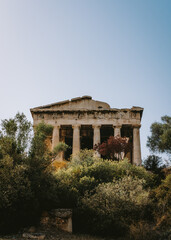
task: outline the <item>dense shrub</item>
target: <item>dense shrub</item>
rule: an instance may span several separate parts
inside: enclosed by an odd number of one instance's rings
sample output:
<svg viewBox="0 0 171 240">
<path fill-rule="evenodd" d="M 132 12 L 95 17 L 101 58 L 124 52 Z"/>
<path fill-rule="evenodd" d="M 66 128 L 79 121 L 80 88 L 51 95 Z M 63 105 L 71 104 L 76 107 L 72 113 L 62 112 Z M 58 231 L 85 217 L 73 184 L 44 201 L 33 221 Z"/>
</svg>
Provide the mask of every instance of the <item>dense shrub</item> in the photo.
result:
<svg viewBox="0 0 171 240">
<path fill-rule="evenodd" d="M 163 180 L 161 185 L 156 189 L 155 190 L 155 199 L 157 206 L 155 210 L 155 214 L 157 222 L 157 224 L 156 228 L 163 230 L 161 229 L 164 229 L 165 230 L 169 228 L 171 229 L 171 175 L 168 175 L 165 180 Z"/>
<path fill-rule="evenodd" d="M 145 190 L 143 186 L 144 184 L 144 180 L 136 178 L 129 176 L 125 176 L 119 180 L 114 180 L 113 182 L 100 184 L 96 187 L 95 192 L 91 193 L 86 192 L 83 198 L 81 198 L 79 206 L 81 215 L 85 222 L 79 227 L 81 229 L 83 225 L 88 227 L 86 230 L 92 233 L 107 235 L 106 234 L 110 235 L 117 236 L 126 234 L 129 229 L 129 225 L 133 222 L 136 222 L 141 219 L 145 219 L 146 215 L 145 211 L 150 204 L 149 197 L 149 191 Z"/>
<path fill-rule="evenodd" d="M 162 184 L 155 189 L 151 190 L 150 196 L 150 200 L 152 203 L 152 207 L 153 221 L 138 221 L 137 223 L 131 224 L 130 229 L 130 239 L 141 240 L 145 239 L 149 240 L 153 240 L 160 239 L 160 240 L 171 239 L 171 175 L 168 175 L 165 180 L 162 181 Z"/>
<path fill-rule="evenodd" d="M 147 188 L 153 185 L 153 174 L 149 173 L 142 167 L 138 167 L 131 164 L 126 159 L 122 161 L 118 162 L 116 161 L 104 160 L 93 156 L 93 151 L 85 150 L 80 152 L 77 156 L 72 157 L 71 163 L 69 163 L 67 169 L 62 169 L 58 171 L 54 174 L 57 181 L 57 187 L 61 200 L 61 204 L 65 203 L 65 206 L 69 207 L 73 207 L 77 206 L 78 199 L 83 196 L 86 191 L 90 192 L 94 190 L 99 184 L 113 182 L 113 180 L 117 180 L 121 179 L 126 176 L 132 176 L 132 178 L 144 179 L 143 186 Z"/>
<path fill-rule="evenodd" d="M 155 230 L 155 226 L 154 223 L 146 221 L 139 221 L 131 224 L 129 228 L 129 235 L 128 239 L 133 240 L 156 240 L 158 239 L 163 240 L 168 238 L 162 238 L 162 232 L 160 235 L 160 232 Z"/>
<path fill-rule="evenodd" d="M 4 158 L 0 160 L 0 217 L 1 215 L 0 222 L 0 231 L 14 230 L 16 227 L 21 225 L 24 219 L 27 223 L 27 218 L 28 212 L 31 217 L 31 213 L 34 208 L 32 204 L 34 200 L 32 191 L 30 181 L 27 176 L 27 170 L 28 170 L 26 165 L 14 165 L 12 158 L 8 156 L 4 156 Z"/>
</svg>

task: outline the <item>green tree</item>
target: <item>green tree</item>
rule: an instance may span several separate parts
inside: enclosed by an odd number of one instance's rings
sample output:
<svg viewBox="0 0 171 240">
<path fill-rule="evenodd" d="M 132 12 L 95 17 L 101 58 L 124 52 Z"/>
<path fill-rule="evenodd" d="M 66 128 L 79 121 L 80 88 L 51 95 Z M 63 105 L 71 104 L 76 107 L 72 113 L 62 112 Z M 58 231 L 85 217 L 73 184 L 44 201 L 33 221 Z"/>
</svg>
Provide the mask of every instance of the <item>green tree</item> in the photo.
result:
<svg viewBox="0 0 171 240">
<path fill-rule="evenodd" d="M 34 132 L 34 136 L 32 140 L 29 154 L 27 163 L 28 165 L 28 173 L 29 179 L 31 183 L 31 188 L 34 194 L 34 196 L 37 206 L 37 214 L 40 214 L 42 210 L 48 209 L 51 208 L 56 207 L 56 203 L 58 202 L 58 195 L 56 192 L 56 180 L 53 175 L 53 168 L 51 164 L 54 156 L 54 153 L 51 152 L 46 141 L 48 137 L 52 135 L 53 127 L 50 125 L 48 125 L 43 122 L 41 122 L 41 123 L 37 125 Z"/>
<path fill-rule="evenodd" d="M 154 155 L 149 155 L 145 160 L 143 164 L 147 171 L 148 170 L 149 170 L 153 172 L 154 173 L 159 173 L 160 170 L 166 167 L 166 166 L 162 164 L 162 158 L 158 156 Z"/>
<path fill-rule="evenodd" d="M 31 133 L 32 129 L 31 124 L 26 118 L 26 116 L 22 113 L 17 113 L 14 118 L 2 120 L 1 122 L 0 139 L 0 159 L 2 159 L 6 156 L 9 156 L 13 161 L 13 165 L 18 164 L 25 160 L 26 158 L 26 153 L 28 149 L 30 143 Z"/>
<path fill-rule="evenodd" d="M 161 116 L 162 123 L 156 122 L 153 123 L 150 128 L 151 134 L 152 135 L 148 137 L 147 143 L 147 147 L 149 147 L 151 151 L 156 152 L 162 153 L 166 153 L 171 154 L 171 117 L 167 116 L 163 116 L 162 118 Z"/>
<path fill-rule="evenodd" d="M 6 120 L 8 119 L 3 120 L 1 126 L 2 127 L 0 137 L 0 217 L 1 215 L 0 224 L 0 231 L 4 231 L 8 230 L 12 231 L 20 225 L 21 226 L 25 220 L 27 221 L 29 215 L 33 200 L 33 194 L 27 172 L 28 172 L 28 166 L 26 165 L 27 159 L 27 154 L 25 154 L 26 149 L 29 144 L 29 138 L 31 131 L 31 124 L 26 118 L 24 114 L 17 113 L 13 119 Z"/>
<path fill-rule="evenodd" d="M 1 125 L 2 128 L 0 133 L 1 137 L 5 137 L 11 140 L 16 146 L 16 151 L 19 153 L 24 153 L 26 150 L 29 144 L 29 142 L 31 135 L 31 130 L 32 130 L 31 126 L 31 122 L 28 121 L 23 113 L 17 113 L 14 118 L 2 120 Z"/>
<path fill-rule="evenodd" d="M 17 114 L 14 119 L 4 120 L 2 122 L 2 129 L 0 137 L 0 217 L 0 232 L 16 231 L 18 228 L 30 223 L 34 224 L 35 220 L 39 217 L 42 209 L 44 209 L 55 206 L 58 196 L 55 191 L 55 178 L 53 177 L 51 165 L 51 157 L 52 153 L 49 151 L 46 143 L 46 139 L 52 132 L 52 126 L 41 123 L 36 127 L 34 136 L 32 139 L 31 144 L 29 144 L 29 137 L 31 130 L 31 125 L 27 120 L 24 114 Z M 28 154 L 24 154 L 28 145 L 29 147 Z"/>
<path fill-rule="evenodd" d="M 143 165 L 144 166 L 146 170 L 150 171 L 155 174 L 154 176 L 155 182 L 157 186 L 160 184 L 161 184 L 161 180 L 165 178 L 165 174 L 164 170 L 166 167 L 165 163 L 164 165 L 162 159 L 162 158 L 158 156 L 154 155 L 150 155 L 144 160 Z"/>
<path fill-rule="evenodd" d="M 48 146 L 46 143 L 47 136 L 48 137 L 52 135 L 53 127 L 50 125 L 48 125 L 43 122 L 40 122 L 36 127 L 34 133 L 34 137 L 32 138 L 30 150 L 29 154 L 31 158 L 38 159 L 40 159 L 44 157 L 50 153 L 50 149 L 49 151 Z"/>
</svg>

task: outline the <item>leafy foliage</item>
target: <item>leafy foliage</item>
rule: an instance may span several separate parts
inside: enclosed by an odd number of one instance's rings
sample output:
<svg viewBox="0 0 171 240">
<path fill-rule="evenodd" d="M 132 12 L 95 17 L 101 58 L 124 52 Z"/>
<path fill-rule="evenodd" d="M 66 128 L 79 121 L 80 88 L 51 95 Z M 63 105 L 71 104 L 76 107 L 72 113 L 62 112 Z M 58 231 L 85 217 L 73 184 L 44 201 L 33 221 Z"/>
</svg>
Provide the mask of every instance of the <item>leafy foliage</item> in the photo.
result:
<svg viewBox="0 0 171 240">
<path fill-rule="evenodd" d="M 69 147 L 66 143 L 62 142 L 60 142 L 54 147 L 53 151 L 53 155 L 54 157 L 59 155 L 59 153 L 64 152 L 66 152 Z"/>
<path fill-rule="evenodd" d="M 49 204 L 53 202 L 54 198 L 49 200 L 49 196 L 52 196 L 54 191 L 54 179 L 50 170 L 51 156 L 46 144 L 46 137 L 50 134 L 52 127 L 42 123 L 37 127 L 30 149 L 29 154 L 25 154 L 24 150 L 26 149 L 28 139 L 26 139 L 31 131 L 31 124 L 29 124 L 23 114 L 18 114 L 15 119 L 2 121 L 2 132 L 0 138 L 0 217 L 1 215 L 0 224 L 0 231 L 12 231 L 28 223 L 37 219 L 42 208 L 46 208 Z"/>
<path fill-rule="evenodd" d="M 157 205 L 155 213 L 157 220 L 157 228 L 162 229 L 160 228 L 165 229 L 169 227 L 167 226 L 171 227 L 171 175 L 169 174 L 166 178 L 166 179 L 162 181 L 162 183 L 155 191 L 155 196 L 157 204 Z"/>
<path fill-rule="evenodd" d="M 27 120 L 25 115 L 22 113 L 17 113 L 13 119 L 6 120 L 8 119 L 2 120 L 1 126 L 2 126 L 1 138 L 3 135 L 12 140 L 16 143 L 17 151 L 21 152 L 22 153 L 25 151 L 28 146 L 30 137 L 31 127 L 31 123 Z"/>
<path fill-rule="evenodd" d="M 93 155 L 93 151 L 89 150 L 85 150 L 80 152 L 77 156 L 74 156 L 66 169 L 61 169 L 54 174 L 57 180 L 57 184 L 58 192 L 60 192 L 59 197 L 61 203 L 66 207 L 76 207 L 78 203 L 79 198 L 83 196 L 87 192 L 95 191 L 94 190 L 99 184 L 113 182 L 113 180 L 117 180 L 121 179 L 126 176 L 132 176 L 133 178 L 144 179 L 144 187 L 146 188 L 153 185 L 153 174 L 149 173 L 142 167 L 138 167 L 129 163 L 127 160 L 125 160 L 118 162 L 116 161 L 99 159 Z M 62 207 L 63 205 L 59 206 Z"/>
<path fill-rule="evenodd" d="M 76 167 L 80 165 L 81 166 L 87 166 L 87 167 L 92 165 L 96 160 L 96 157 L 94 155 L 94 151 L 92 150 L 84 149 L 86 150 L 82 150 L 77 154 L 71 157 L 71 161 L 68 166 L 71 167 Z"/>
<path fill-rule="evenodd" d="M 100 184 L 95 188 L 95 192 L 91 193 L 85 193 L 84 197 L 81 199 L 80 206 L 80 211 L 82 215 L 82 219 L 84 219 L 88 222 L 87 227 L 89 231 L 93 233 L 105 235 L 106 234 L 116 236 L 124 235 L 128 232 L 130 224 L 135 221 L 145 218 L 145 212 L 146 206 L 150 204 L 149 197 L 149 191 L 145 190 L 143 186 L 144 184 L 144 180 L 131 177 L 132 176 L 126 176 L 119 180 L 114 180 L 113 182 Z"/>
<path fill-rule="evenodd" d="M 163 116 L 162 118 L 161 116 L 162 123 L 160 123 L 156 122 L 152 124 L 150 128 L 151 132 L 151 136 L 149 137 L 148 138 L 147 145 L 150 149 L 151 151 L 156 152 L 167 153 L 171 154 L 171 117 L 167 116 Z"/>
<path fill-rule="evenodd" d="M 52 136 L 52 126 L 41 123 L 35 128 L 35 133 L 30 145 L 29 140 L 32 125 L 28 122 L 23 114 L 19 115 L 13 119 L 2 121 L 2 129 L 0 137 L 0 231 L 16 230 L 18 228 L 30 223 L 33 224 L 39 217 L 43 210 L 55 208 L 74 208 L 74 229 L 77 231 L 88 232 L 116 236 L 123 235 L 123 238 L 130 236 L 130 239 L 144 239 L 137 237 L 141 231 L 144 231 L 142 236 L 146 236 L 146 239 L 157 239 L 160 234 L 158 236 L 158 232 L 169 234 L 171 201 L 170 184 L 170 174 L 156 189 L 156 175 L 159 176 L 160 163 L 161 159 L 155 156 L 148 157 L 144 164 L 146 168 L 133 165 L 126 160 L 117 161 L 101 159 L 95 156 L 93 150 L 86 150 L 82 151 L 77 155 L 72 157 L 66 168 L 55 171 L 52 165 L 52 160 L 61 150 L 65 150 L 67 146 L 65 144 L 59 145 L 52 153 L 49 148 L 46 141 L 47 137 Z M 123 151 L 127 151 L 125 141 L 122 146 L 121 140 L 116 149 L 111 151 L 107 157 L 114 157 Z M 155 238 L 148 238 L 150 231 L 150 227 L 154 230 L 150 234 Z M 28 153 L 25 153 L 29 145 L 30 147 Z M 113 139 L 109 144 L 113 145 Z"/>
<path fill-rule="evenodd" d="M 1 217 L 0 222 L 0 230 L 5 231 L 8 223 L 8 225 L 12 231 L 18 223 L 18 225 L 22 224 L 23 218 L 28 214 L 28 210 L 31 206 L 30 202 L 31 203 L 33 199 L 33 194 L 31 188 L 30 182 L 27 175 L 28 168 L 26 164 L 27 156 L 24 152 L 27 147 L 29 142 L 28 138 L 31 131 L 31 125 L 26 119 L 25 114 L 18 114 L 12 119 L 2 121 L 2 130 L 0 138 L 0 213 Z"/>
<path fill-rule="evenodd" d="M 145 160 L 143 164 L 146 169 L 151 171 L 155 173 L 158 173 L 159 170 L 165 168 L 166 166 L 162 164 L 162 158 L 158 156 L 154 155 L 149 155 Z"/>
<path fill-rule="evenodd" d="M 41 122 L 41 123 L 37 125 L 35 129 L 35 133 L 31 143 L 30 154 L 30 155 L 32 158 L 36 158 L 40 159 L 41 158 L 45 155 L 49 153 L 49 150 L 47 145 L 46 142 L 47 137 L 52 134 L 53 128 L 51 125 L 47 125 L 43 122 Z"/>
<path fill-rule="evenodd" d="M 51 164 L 52 162 L 52 157 L 53 155 L 51 151 L 50 151 L 46 142 L 47 137 L 52 134 L 53 127 L 51 125 L 47 125 L 43 122 L 36 127 L 34 136 L 32 140 L 31 146 L 27 163 L 29 168 L 28 173 L 29 178 L 31 183 L 31 188 L 34 193 L 34 196 L 37 203 L 37 208 L 39 213 L 42 209 L 50 208 L 49 207 L 51 203 L 53 207 L 54 201 L 58 201 L 57 196 L 52 194 L 55 192 L 55 180 L 53 174 L 53 169 Z"/>
<path fill-rule="evenodd" d="M 156 185 L 159 186 L 157 185 L 161 184 L 161 180 L 165 178 L 165 174 L 164 170 L 166 167 L 166 165 L 164 165 L 161 157 L 154 155 L 149 155 L 145 160 L 143 164 L 146 170 L 150 171 L 155 174 L 154 178 L 156 179 Z"/>
<path fill-rule="evenodd" d="M 101 144 L 95 146 L 95 150 L 97 150 L 102 156 L 106 156 L 109 159 L 115 160 L 119 160 L 123 159 L 124 155 L 125 154 L 130 151 L 131 147 L 131 145 L 128 139 L 129 138 L 123 137 L 115 136 L 110 136 L 109 139 Z"/>
</svg>

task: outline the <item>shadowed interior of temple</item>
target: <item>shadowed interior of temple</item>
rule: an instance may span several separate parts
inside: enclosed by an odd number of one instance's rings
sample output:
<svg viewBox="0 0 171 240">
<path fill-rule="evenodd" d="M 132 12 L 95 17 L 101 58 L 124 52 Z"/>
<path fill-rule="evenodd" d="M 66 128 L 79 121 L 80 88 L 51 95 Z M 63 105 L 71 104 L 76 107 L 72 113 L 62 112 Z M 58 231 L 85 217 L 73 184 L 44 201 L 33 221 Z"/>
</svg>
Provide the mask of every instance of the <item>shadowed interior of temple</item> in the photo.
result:
<svg viewBox="0 0 171 240">
<path fill-rule="evenodd" d="M 69 147 L 67 150 L 64 154 L 64 159 L 67 160 L 69 159 L 71 154 L 72 154 L 72 150 L 73 138 L 73 130 L 71 125 L 68 126 L 62 125 L 60 131 L 60 140 L 61 142 L 65 142 Z"/>
<path fill-rule="evenodd" d="M 91 125 L 83 125 L 81 126 L 80 135 L 80 139 L 81 149 L 93 149 L 93 129 Z"/>
<path fill-rule="evenodd" d="M 110 136 L 114 136 L 114 129 L 112 125 L 102 125 L 100 129 L 101 141 L 101 143 L 105 142 Z"/>
<path fill-rule="evenodd" d="M 100 131 L 101 139 L 101 143 L 106 142 L 104 141 L 108 141 L 107 140 L 110 136 L 114 136 L 114 129 L 112 125 L 102 125 Z M 108 156 L 103 156 L 104 159 L 108 158 L 106 157 Z"/>
<path fill-rule="evenodd" d="M 61 142 L 65 142 L 69 147 L 63 156 L 65 160 L 69 160 L 71 153 L 72 155 L 73 141 L 73 129 L 71 125 L 61 125 L 60 132 L 60 137 L 59 137 Z M 93 149 L 93 136 L 94 134 L 92 125 L 81 125 L 80 128 L 80 149 Z M 114 127 L 111 125 L 102 125 L 100 128 L 100 142 L 102 143 L 106 141 L 110 136 L 114 136 Z M 131 125 L 122 125 L 121 130 L 120 128 L 121 133 L 121 137 L 125 137 L 129 138 L 131 145 L 133 145 L 133 129 Z M 130 151 L 130 152 L 127 153 L 126 156 L 132 163 L 132 157 L 133 153 L 132 152 L 132 147 Z"/>
<path fill-rule="evenodd" d="M 133 144 L 133 130 L 132 126 L 128 125 L 122 125 L 121 132 L 121 137 L 125 137 L 129 138 L 129 141 L 132 146 Z M 132 163 L 132 148 L 131 148 L 130 152 L 127 153 L 126 156 Z"/>
</svg>

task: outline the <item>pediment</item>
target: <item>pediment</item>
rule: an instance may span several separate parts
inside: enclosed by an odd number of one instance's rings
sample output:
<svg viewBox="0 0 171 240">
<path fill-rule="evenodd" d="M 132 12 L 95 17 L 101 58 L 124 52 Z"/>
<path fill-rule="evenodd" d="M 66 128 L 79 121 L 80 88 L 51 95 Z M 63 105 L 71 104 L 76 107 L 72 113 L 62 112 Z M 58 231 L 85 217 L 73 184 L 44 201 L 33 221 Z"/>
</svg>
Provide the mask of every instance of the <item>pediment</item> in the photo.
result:
<svg viewBox="0 0 171 240">
<path fill-rule="evenodd" d="M 67 100 L 60 102 L 53 103 L 48 105 L 38 107 L 31 109 L 31 111 L 42 110 L 53 110 L 60 111 L 68 110 L 72 111 L 77 110 L 109 110 L 110 108 L 109 104 L 108 104 L 104 102 L 93 100 L 92 97 L 88 96 L 82 96 L 84 97 L 79 97 L 71 99 L 72 100 Z"/>
</svg>

